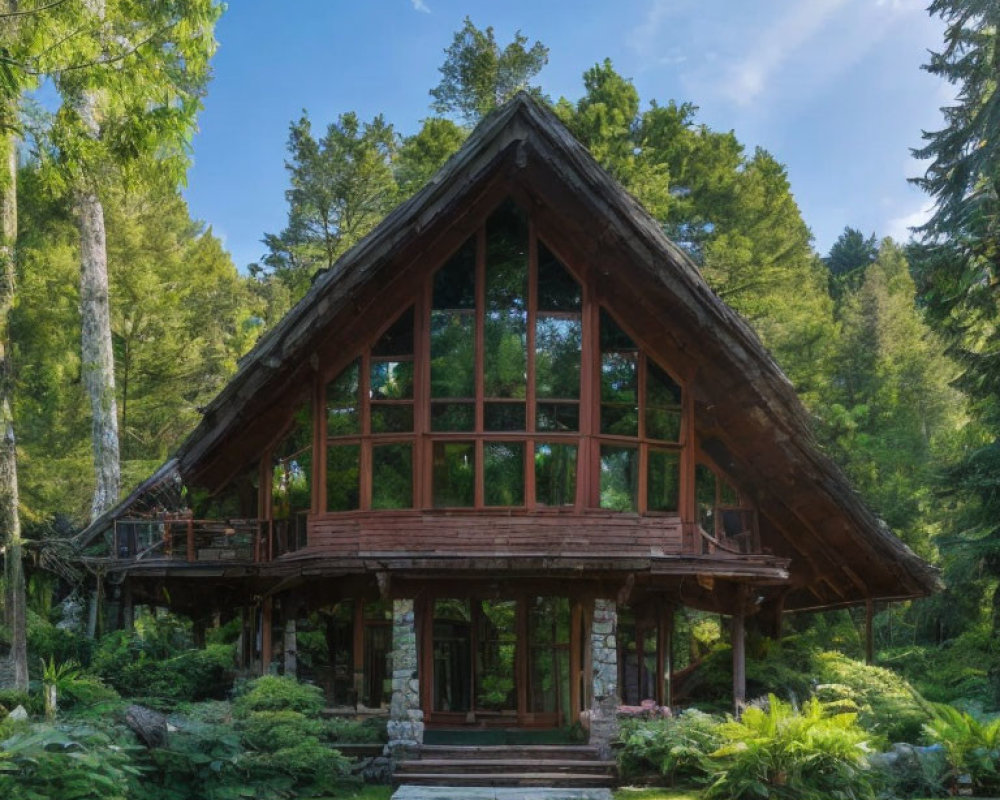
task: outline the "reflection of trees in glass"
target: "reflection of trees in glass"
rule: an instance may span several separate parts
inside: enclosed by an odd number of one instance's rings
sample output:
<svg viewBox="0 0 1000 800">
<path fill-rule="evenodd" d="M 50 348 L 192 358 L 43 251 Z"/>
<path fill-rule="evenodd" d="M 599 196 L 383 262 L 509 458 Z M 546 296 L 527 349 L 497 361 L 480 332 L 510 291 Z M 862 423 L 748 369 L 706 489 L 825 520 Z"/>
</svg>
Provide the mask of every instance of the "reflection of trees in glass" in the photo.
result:
<svg viewBox="0 0 1000 800">
<path fill-rule="evenodd" d="M 681 422 L 681 388 L 668 374 L 647 357 L 646 364 L 645 432 L 647 437 L 669 441 L 679 441 Z"/>
<path fill-rule="evenodd" d="M 474 444 L 470 442 L 434 442 L 433 447 L 433 473 L 432 477 L 433 503 L 434 507 L 468 507 L 474 505 L 475 469 Z"/>
<path fill-rule="evenodd" d="M 373 446 L 372 451 L 372 509 L 392 509 L 411 508 L 413 504 L 412 444 L 406 443 Z"/>
<path fill-rule="evenodd" d="M 485 396 L 501 398 L 523 398 L 525 394 L 527 360 L 526 342 L 528 256 L 528 231 L 526 215 L 511 201 L 507 200 L 491 215 L 486 224 L 485 320 L 484 325 L 485 358 L 484 365 Z"/>
<path fill-rule="evenodd" d="M 463 403 L 453 402 L 449 403 L 433 402 L 431 406 L 431 431 L 472 431 L 475 426 L 475 404 L 471 401 Z"/>
<path fill-rule="evenodd" d="M 477 707 L 490 710 L 507 710 L 516 708 L 515 677 L 516 627 L 516 600 L 482 600 L 481 613 L 478 617 L 477 646 L 476 693 Z"/>
<path fill-rule="evenodd" d="M 370 370 L 370 395 L 373 400 L 388 400 L 411 399 L 413 395 L 413 361 L 373 361 Z"/>
<path fill-rule="evenodd" d="M 706 532 L 715 534 L 716 476 L 707 465 L 697 463 L 695 473 L 695 485 L 696 501 L 700 525 Z"/>
<path fill-rule="evenodd" d="M 676 512 L 679 507 L 679 452 L 649 449 L 648 453 L 647 464 L 648 475 L 647 480 L 647 503 L 649 511 L 659 511 Z"/>
<path fill-rule="evenodd" d="M 474 396 L 475 319 L 474 312 L 433 310 L 431 314 L 430 328 L 431 344 L 431 396 L 445 398 L 469 398 Z"/>
<path fill-rule="evenodd" d="M 360 495 L 360 445 L 356 444 L 334 445 L 327 446 L 327 471 L 326 482 L 328 511 L 345 511 L 359 509 Z"/>
<path fill-rule="evenodd" d="M 485 501 L 486 506 L 524 506 L 524 442 L 486 442 L 484 445 Z"/>
<path fill-rule="evenodd" d="M 562 312 L 582 310 L 582 292 L 579 284 L 543 242 L 537 241 L 537 308 L 541 311 L 557 311 Z"/>
<path fill-rule="evenodd" d="M 536 345 L 535 349 L 536 391 L 538 397 L 569 399 L 579 398 L 580 389 L 580 368 L 582 341 L 582 325 L 579 315 L 571 317 L 558 317 L 539 314 L 536 323 Z"/>
<path fill-rule="evenodd" d="M 311 508 L 312 444 L 313 427 L 312 423 L 311 404 L 306 402 L 294 412 L 291 428 L 283 440 L 275 447 L 272 457 L 272 519 L 292 519 L 297 513 Z"/>
<path fill-rule="evenodd" d="M 569 659 L 570 607 L 568 598 L 536 597 L 528 600 L 529 702 L 530 710 L 534 712 L 559 712 L 561 716 L 560 722 L 565 724 L 569 701 Z"/>
<path fill-rule="evenodd" d="M 491 431 L 526 431 L 526 415 L 524 403 L 498 402 L 485 402 L 484 407 L 484 430 Z"/>
<path fill-rule="evenodd" d="M 534 457 L 536 500 L 537 504 L 549 506 L 573 505 L 575 501 L 577 445 L 573 444 L 547 443 L 536 443 Z"/>
<path fill-rule="evenodd" d="M 600 315 L 601 366 L 601 433 L 634 436 L 638 436 L 638 350 L 634 342 L 617 324 L 603 308 Z"/>
<path fill-rule="evenodd" d="M 600 507 L 617 511 L 635 511 L 637 507 L 638 449 L 633 447 L 617 447 L 602 445 L 600 465 Z"/>
<path fill-rule="evenodd" d="M 433 685 L 434 689 L 433 706 L 435 711 L 471 711 L 471 644 L 472 640 L 471 617 L 471 603 L 467 600 L 446 598 L 435 600 L 433 615 Z"/>
<path fill-rule="evenodd" d="M 327 435 L 332 436 L 356 434 L 361 432 L 360 414 L 360 360 L 355 360 L 336 377 L 327 384 L 326 393 L 327 419 Z"/>
<path fill-rule="evenodd" d="M 638 617 L 631 607 L 620 606 L 618 610 L 618 639 L 620 688 L 623 701 L 630 705 L 637 705 L 647 699 L 656 699 L 658 674 L 657 665 L 657 627 L 654 619 Z"/>
</svg>

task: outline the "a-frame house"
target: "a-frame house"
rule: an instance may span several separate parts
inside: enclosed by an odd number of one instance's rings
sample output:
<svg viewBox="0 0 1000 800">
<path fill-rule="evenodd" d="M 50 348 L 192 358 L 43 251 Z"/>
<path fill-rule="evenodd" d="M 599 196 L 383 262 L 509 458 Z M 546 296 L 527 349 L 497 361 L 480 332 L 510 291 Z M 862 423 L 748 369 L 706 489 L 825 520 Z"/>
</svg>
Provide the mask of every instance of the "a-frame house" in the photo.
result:
<svg viewBox="0 0 1000 800">
<path fill-rule="evenodd" d="M 935 590 L 937 575 L 876 519 L 813 439 L 807 414 L 789 383 L 748 325 L 712 292 L 689 258 L 545 108 L 523 94 L 486 118 L 440 172 L 337 263 L 251 352 L 176 455 L 127 499 L 80 535 L 110 577 L 126 617 L 133 603 L 169 605 L 203 623 L 214 614 L 243 614 L 243 658 L 263 669 L 298 669 L 326 687 L 332 703 L 388 710 L 393 741 L 419 744 L 426 729 L 472 726 L 559 728 L 585 721 L 596 744 L 606 743 L 619 702 L 670 701 L 672 610 L 685 605 L 733 618 L 734 692 L 742 700 L 743 623 L 751 615 L 773 631 L 785 612 L 917 597 Z"/>
</svg>

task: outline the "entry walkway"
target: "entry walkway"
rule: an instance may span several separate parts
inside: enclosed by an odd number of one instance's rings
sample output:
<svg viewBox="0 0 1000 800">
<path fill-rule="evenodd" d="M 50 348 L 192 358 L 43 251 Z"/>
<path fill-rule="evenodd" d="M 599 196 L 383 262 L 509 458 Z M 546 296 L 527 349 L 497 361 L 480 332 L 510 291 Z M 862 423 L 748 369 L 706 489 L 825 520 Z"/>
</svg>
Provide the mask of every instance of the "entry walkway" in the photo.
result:
<svg viewBox="0 0 1000 800">
<path fill-rule="evenodd" d="M 433 786 L 401 785 L 394 793 L 391 800 L 612 800 L 611 790 L 607 788 L 495 787 Z"/>
</svg>

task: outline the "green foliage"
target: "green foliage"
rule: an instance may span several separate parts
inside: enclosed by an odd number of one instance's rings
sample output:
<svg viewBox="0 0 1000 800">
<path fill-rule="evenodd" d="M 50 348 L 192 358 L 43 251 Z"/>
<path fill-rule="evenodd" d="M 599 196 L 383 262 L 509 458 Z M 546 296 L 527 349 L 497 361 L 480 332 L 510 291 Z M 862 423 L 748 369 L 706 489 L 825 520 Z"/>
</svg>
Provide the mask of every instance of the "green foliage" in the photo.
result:
<svg viewBox="0 0 1000 800">
<path fill-rule="evenodd" d="M 454 36 L 452 44 L 445 50 L 445 62 L 439 69 L 442 76 L 440 84 L 429 92 L 434 99 L 433 108 L 439 114 L 458 114 L 468 123 L 473 123 L 514 96 L 519 90 L 527 90 L 541 99 L 541 90 L 529 83 L 548 61 L 548 48 L 538 41 L 527 49 L 528 38 L 517 31 L 512 42 L 502 49 L 496 41 L 492 25 L 480 31 L 467 16 L 463 26 Z"/>
<path fill-rule="evenodd" d="M 723 743 L 718 729 L 719 719 L 692 709 L 675 717 L 647 720 L 627 720 L 622 722 L 619 737 L 618 763 L 622 776 L 626 778 L 654 773 L 660 775 L 669 786 L 705 783 L 708 777 L 708 753 L 715 751 Z"/>
<path fill-rule="evenodd" d="M 467 132 L 449 119 L 431 117 L 424 120 L 418 133 L 404 139 L 394 166 L 401 197 L 407 197 L 420 189 L 464 142 Z"/>
<path fill-rule="evenodd" d="M 739 721 L 731 720 L 718 726 L 725 743 L 711 755 L 715 761 L 714 780 L 706 791 L 706 797 L 739 800 L 747 798 L 794 798 L 798 800 L 858 800 L 875 797 L 874 775 L 867 765 L 867 733 L 858 726 L 853 713 L 830 713 L 818 700 L 808 700 L 799 711 L 770 694 L 766 708 L 748 707 Z"/>
<path fill-rule="evenodd" d="M 95 652 L 92 665 L 95 672 L 124 696 L 145 698 L 170 704 L 183 700 L 197 700 L 218 696 L 230 686 L 234 652 L 233 646 L 224 644 L 210 645 L 203 649 L 193 649 L 189 633 L 177 617 L 167 616 L 162 618 L 145 617 L 138 620 L 134 631 L 116 631 L 101 640 Z"/>
<path fill-rule="evenodd" d="M 254 712 L 273 711 L 292 711 L 307 714 L 317 714 L 325 707 L 325 701 L 321 690 L 317 687 L 300 683 L 293 678 L 282 676 L 264 676 L 248 683 L 234 702 L 234 717 L 245 718 Z"/>
<path fill-rule="evenodd" d="M 27 634 L 28 649 L 32 657 L 47 661 L 53 660 L 58 663 L 73 661 L 84 666 L 89 664 L 94 641 L 80 634 L 38 621 L 33 621 L 29 623 Z"/>
<path fill-rule="evenodd" d="M 977 794 L 995 794 L 1000 792 L 1000 718 L 987 722 L 980 721 L 971 715 L 946 705 L 935 705 L 933 717 L 924 725 L 924 732 L 930 741 L 941 745 L 945 751 L 954 787 L 960 776 L 967 775 L 971 778 L 973 792 Z"/>
<path fill-rule="evenodd" d="M 311 719 L 298 711 L 284 710 L 255 711 L 248 714 L 241 720 L 240 727 L 246 745 L 252 749 L 260 751 L 274 751 L 292 747 L 304 737 L 320 738 L 325 731 L 324 722 L 318 719 Z"/>
<path fill-rule="evenodd" d="M 386 720 L 374 717 L 359 721 L 341 717 L 333 717 L 325 723 L 324 735 L 327 740 L 334 742 L 356 744 L 377 743 L 387 741 Z"/>
<path fill-rule="evenodd" d="M 106 731 L 87 726 L 59 726 L 37 725 L 24 732 L 16 733 L 0 745 L 0 796 L 14 800 L 125 800 L 138 790 L 139 769 L 132 761 L 139 748 L 113 730 Z"/>
</svg>

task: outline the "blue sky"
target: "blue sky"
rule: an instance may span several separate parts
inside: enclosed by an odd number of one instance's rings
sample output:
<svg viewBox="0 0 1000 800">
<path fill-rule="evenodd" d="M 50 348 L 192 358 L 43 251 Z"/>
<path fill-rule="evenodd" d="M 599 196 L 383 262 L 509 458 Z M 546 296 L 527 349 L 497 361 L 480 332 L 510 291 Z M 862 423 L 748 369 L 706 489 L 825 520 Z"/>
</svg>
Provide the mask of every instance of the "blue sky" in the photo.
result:
<svg viewBox="0 0 1000 800">
<path fill-rule="evenodd" d="M 643 101 L 690 101 L 701 107 L 697 119 L 718 130 L 733 130 L 746 147 L 763 146 L 787 166 L 792 190 L 823 254 L 846 225 L 900 238 L 926 214 L 927 198 L 905 181 L 923 171 L 908 150 L 920 144 L 920 131 L 941 127 L 940 106 L 950 101 L 951 88 L 921 70 L 929 49 L 941 49 L 943 24 L 927 16 L 922 0 L 536 0 L 472 3 L 449 0 L 289 0 L 232 0 L 216 31 L 220 46 L 194 146 L 194 162 L 185 192 L 193 214 L 213 227 L 242 269 L 263 254 L 262 235 L 285 227 L 287 177 L 283 165 L 289 122 L 306 109 L 318 128 L 350 109 L 367 119 L 381 112 L 403 134 L 413 133 L 430 112 L 428 90 L 437 84 L 444 50 L 468 13 L 478 27 L 493 26 L 502 45 L 518 30 L 550 47 L 550 62 L 537 79 L 549 96 L 577 99 L 582 92 L 582 72 L 609 56 L 620 73 L 634 80 Z"/>
</svg>

